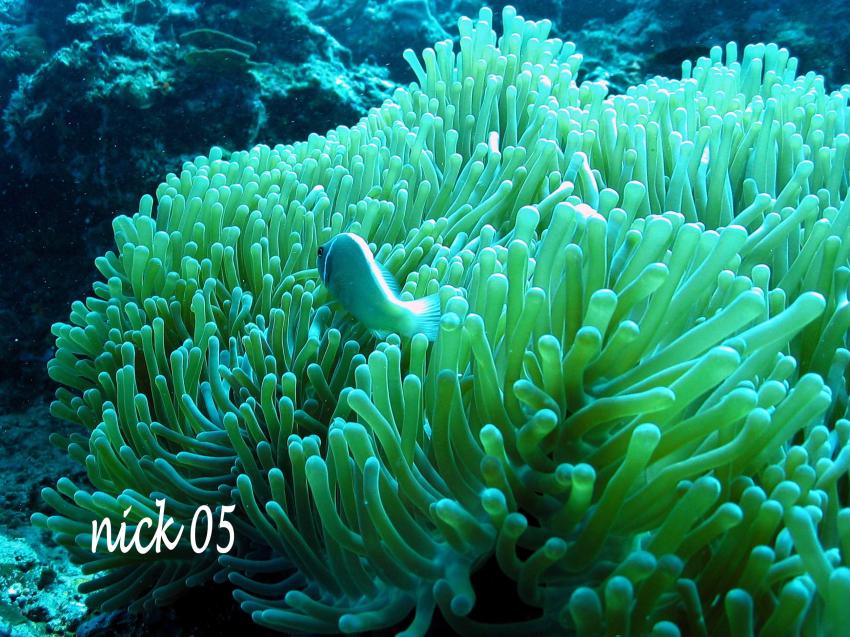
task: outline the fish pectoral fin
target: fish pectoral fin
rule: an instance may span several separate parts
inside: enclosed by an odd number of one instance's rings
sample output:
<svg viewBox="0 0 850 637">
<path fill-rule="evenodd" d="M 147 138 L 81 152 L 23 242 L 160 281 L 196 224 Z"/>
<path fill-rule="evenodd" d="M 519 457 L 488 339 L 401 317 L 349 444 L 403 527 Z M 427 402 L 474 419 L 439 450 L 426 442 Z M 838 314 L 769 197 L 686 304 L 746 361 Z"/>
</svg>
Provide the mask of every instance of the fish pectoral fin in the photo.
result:
<svg viewBox="0 0 850 637">
<path fill-rule="evenodd" d="M 389 270 L 382 264 L 375 262 L 378 270 L 382 278 L 391 292 L 398 298 L 400 295 L 400 288 L 398 282 Z"/>
<path fill-rule="evenodd" d="M 435 341 L 439 332 L 439 324 L 442 316 L 439 293 L 435 293 L 426 297 L 412 301 L 409 306 L 415 316 L 415 331 L 424 333 L 430 341 Z"/>
<path fill-rule="evenodd" d="M 381 340 L 385 340 L 389 336 L 394 333 L 392 330 L 384 329 L 373 329 L 369 330 L 376 339 Z"/>
</svg>

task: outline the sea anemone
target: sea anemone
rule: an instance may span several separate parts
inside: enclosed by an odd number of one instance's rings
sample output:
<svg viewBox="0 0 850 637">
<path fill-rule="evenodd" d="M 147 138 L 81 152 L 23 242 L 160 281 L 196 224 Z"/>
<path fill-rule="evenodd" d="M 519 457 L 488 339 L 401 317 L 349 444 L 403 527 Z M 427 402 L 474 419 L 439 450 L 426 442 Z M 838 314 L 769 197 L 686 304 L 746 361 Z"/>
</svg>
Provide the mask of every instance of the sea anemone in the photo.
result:
<svg viewBox="0 0 850 637">
<path fill-rule="evenodd" d="M 461 634 L 709 635 L 837 634 L 850 624 L 850 509 L 848 505 L 847 333 L 850 321 L 849 85 L 831 94 L 814 72 L 797 78 L 797 60 L 776 45 L 728 46 L 683 67 L 682 80 L 658 78 L 613 97 L 602 82 L 575 83 L 581 59 L 572 44 L 549 38 L 550 21 L 525 21 L 507 6 L 498 38 L 488 9 L 459 21 L 460 51 L 444 40 L 418 57 L 404 52 L 418 79 L 356 123 L 298 143 L 197 157 L 140 201 L 139 213 L 114 220 L 117 250 L 98 259 L 94 296 L 73 304 L 69 323 L 54 325 L 58 351 L 48 370 L 60 387 L 51 411 L 87 431 L 53 439 L 87 469 L 90 488 L 64 479 L 43 494 L 54 516 L 34 515 L 93 577 L 82 585 L 91 606 L 106 609 L 162 604 L 209 580 L 228 582 L 238 603 L 260 625 L 287 632 L 348 633 L 395 626 L 406 636 L 426 634 L 436 609 Z M 317 247 L 339 232 L 359 233 L 402 285 L 405 300 L 440 292 L 444 312 L 438 338 L 376 338 L 330 302 L 314 271 Z M 187 532 L 171 552 L 92 552 L 92 525 L 105 518 L 134 531 L 143 517 L 156 517 L 158 498 L 178 525 L 189 527 L 199 506 L 233 524 L 235 542 L 228 552 L 194 551 Z M 494 580 L 517 602 L 516 618 L 487 605 Z M 473 576 L 483 570 L 493 575 L 488 587 Z M 154 529 L 138 528 L 147 543 Z"/>
</svg>

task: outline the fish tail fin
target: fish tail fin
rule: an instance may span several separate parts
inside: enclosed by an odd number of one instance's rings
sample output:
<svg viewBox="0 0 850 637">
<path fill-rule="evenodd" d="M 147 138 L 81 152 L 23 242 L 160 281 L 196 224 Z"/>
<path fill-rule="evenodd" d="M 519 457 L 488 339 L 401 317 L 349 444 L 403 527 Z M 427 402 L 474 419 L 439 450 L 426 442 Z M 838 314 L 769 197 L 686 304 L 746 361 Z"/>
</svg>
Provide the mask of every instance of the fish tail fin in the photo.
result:
<svg viewBox="0 0 850 637">
<path fill-rule="evenodd" d="M 442 316 L 440 300 L 440 295 L 437 293 L 409 302 L 408 306 L 415 316 L 414 327 L 414 333 L 424 333 L 429 341 L 435 341 L 439 332 L 439 324 Z"/>
</svg>

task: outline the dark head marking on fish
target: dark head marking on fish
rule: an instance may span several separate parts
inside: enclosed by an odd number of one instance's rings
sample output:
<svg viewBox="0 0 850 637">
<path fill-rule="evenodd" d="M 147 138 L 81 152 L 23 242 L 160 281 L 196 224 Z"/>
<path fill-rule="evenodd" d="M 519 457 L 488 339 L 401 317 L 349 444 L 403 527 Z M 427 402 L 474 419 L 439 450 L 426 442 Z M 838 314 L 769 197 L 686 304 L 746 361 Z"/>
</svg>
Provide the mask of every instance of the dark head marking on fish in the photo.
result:
<svg viewBox="0 0 850 637">
<path fill-rule="evenodd" d="M 326 243 L 318 248 L 317 255 L 317 268 L 321 281 L 326 284 L 329 279 L 331 272 L 330 262 L 328 258 L 331 248 L 333 242 L 336 237 L 334 237 Z"/>
</svg>

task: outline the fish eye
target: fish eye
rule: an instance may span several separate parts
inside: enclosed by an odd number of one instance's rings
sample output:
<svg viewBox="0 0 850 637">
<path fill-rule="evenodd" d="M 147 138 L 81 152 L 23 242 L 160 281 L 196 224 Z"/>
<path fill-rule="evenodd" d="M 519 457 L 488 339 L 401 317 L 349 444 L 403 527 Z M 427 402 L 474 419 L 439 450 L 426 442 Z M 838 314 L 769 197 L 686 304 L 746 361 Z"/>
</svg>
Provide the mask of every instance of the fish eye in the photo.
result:
<svg viewBox="0 0 850 637">
<path fill-rule="evenodd" d="M 323 256 L 324 252 L 324 247 L 319 247 L 318 250 L 318 255 L 319 257 Z"/>
</svg>

